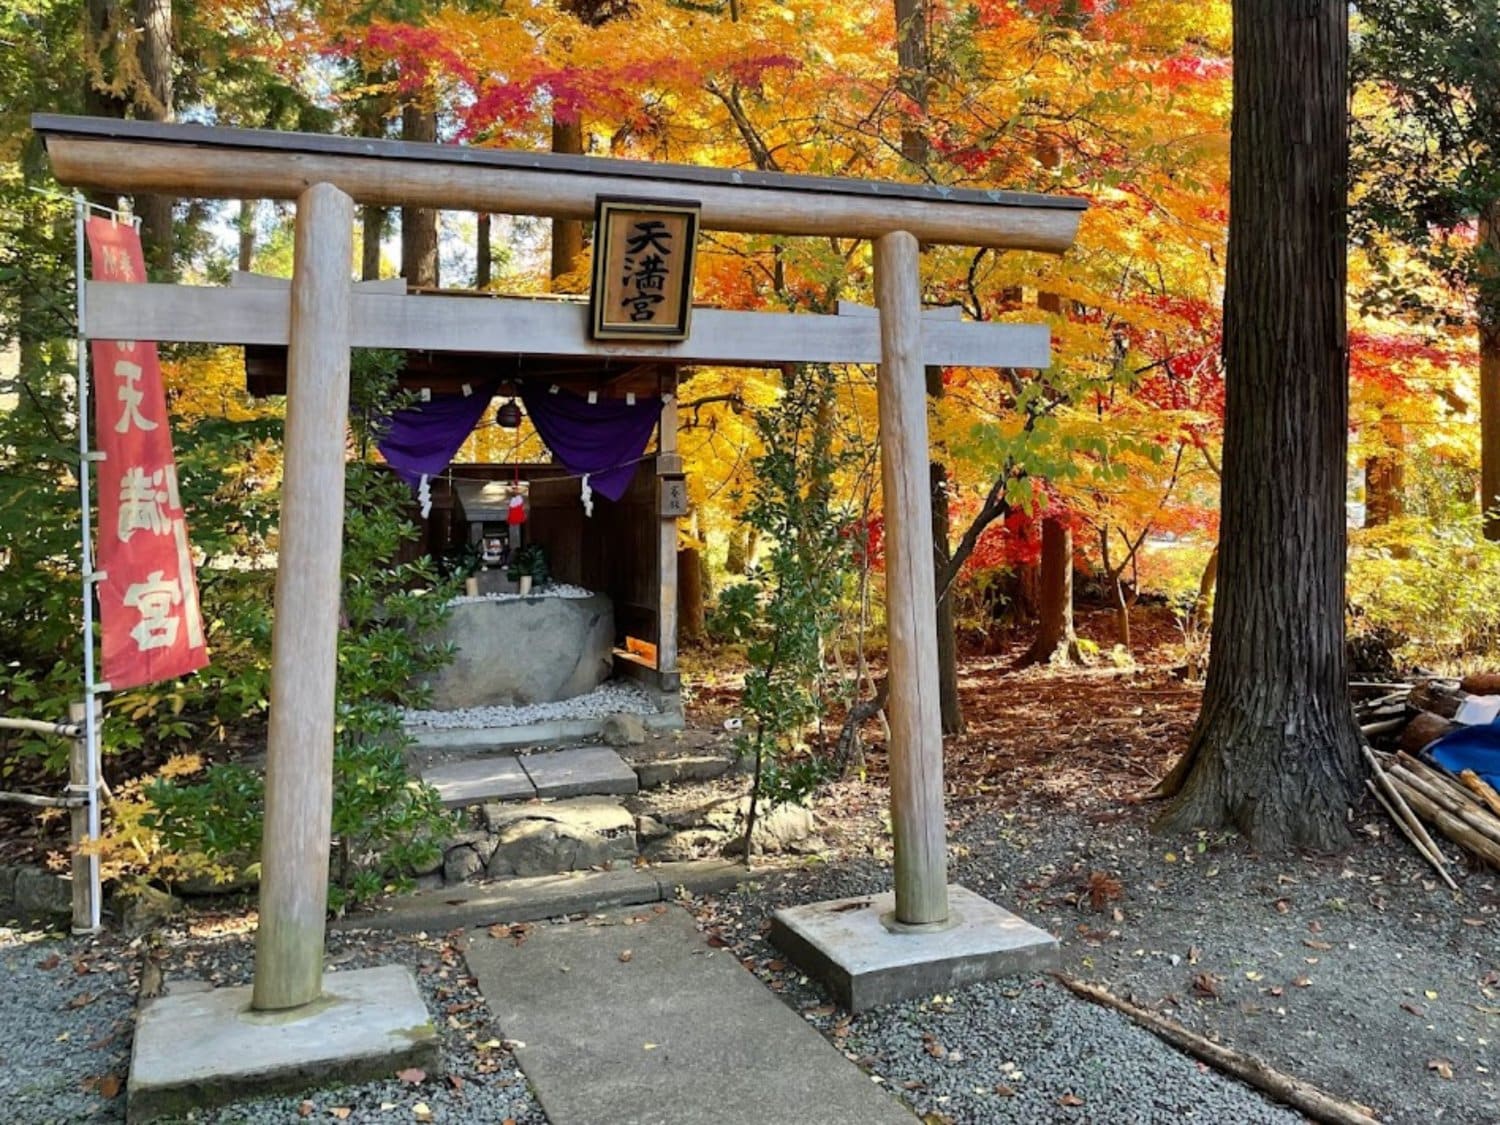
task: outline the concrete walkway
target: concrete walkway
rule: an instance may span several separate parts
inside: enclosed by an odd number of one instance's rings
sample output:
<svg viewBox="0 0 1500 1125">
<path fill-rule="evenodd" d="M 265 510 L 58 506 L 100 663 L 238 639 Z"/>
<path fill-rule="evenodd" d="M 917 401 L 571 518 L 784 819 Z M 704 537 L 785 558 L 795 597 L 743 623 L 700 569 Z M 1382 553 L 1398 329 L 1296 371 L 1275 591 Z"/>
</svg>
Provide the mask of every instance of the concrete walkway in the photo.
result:
<svg viewBox="0 0 1500 1125">
<path fill-rule="evenodd" d="M 915 1117 L 768 990 L 726 950 L 709 947 L 681 906 L 661 904 L 592 916 L 582 922 L 537 926 L 519 944 L 480 932 L 471 939 L 467 960 L 505 1036 L 520 1043 L 514 1052 L 553 1125 L 915 1125 Z"/>
</svg>

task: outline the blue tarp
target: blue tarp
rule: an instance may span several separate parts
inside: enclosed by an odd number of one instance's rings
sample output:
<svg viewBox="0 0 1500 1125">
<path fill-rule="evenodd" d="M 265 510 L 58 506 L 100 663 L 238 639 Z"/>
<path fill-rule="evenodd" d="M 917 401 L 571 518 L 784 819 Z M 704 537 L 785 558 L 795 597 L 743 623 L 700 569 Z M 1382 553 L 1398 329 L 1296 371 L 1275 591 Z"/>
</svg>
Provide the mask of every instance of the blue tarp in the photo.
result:
<svg viewBox="0 0 1500 1125">
<path fill-rule="evenodd" d="M 1500 718 L 1488 724 L 1464 727 L 1450 733 L 1435 741 L 1428 749 L 1431 758 L 1454 776 L 1466 769 L 1472 770 L 1494 787 L 1500 788 Z"/>
</svg>

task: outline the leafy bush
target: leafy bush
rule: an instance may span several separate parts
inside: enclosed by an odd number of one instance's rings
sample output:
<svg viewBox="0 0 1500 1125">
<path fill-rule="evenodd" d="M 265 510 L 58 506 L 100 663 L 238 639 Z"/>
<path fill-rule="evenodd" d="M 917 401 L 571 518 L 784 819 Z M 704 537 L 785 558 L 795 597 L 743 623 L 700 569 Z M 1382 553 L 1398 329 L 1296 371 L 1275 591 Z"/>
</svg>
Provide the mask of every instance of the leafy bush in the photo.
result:
<svg viewBox="0 0 1500 1125">
<path fill-rule="evenodd" d="M 338 648 L 338 705 L 333 768 L 333 873 L 329 904 L 337 909 L 408 882 L 412 870 L 430 863 L 453 824 L 433 790 L 408 776 L 400 708 L 426 703 L 422 674 L 448 660 L 451 653 L 435 640 L 458 581 L 441 581 L 431 560 L 393 564 L 403 544 L 415 539 L 418 531 L 405 516 L 411 500 L 404 484 L 384 467 L 357 459 L 346 466 L 341 627 Z M 122 876 L 139 882 L 205 876 L 224 882 L 254 869 L 258 862 L 264 809 L 264 780 L 258 770 L 236 762 L 205 767 L 183 758 L 171 770 L 126 791 L 112 808 L 111 827 L 101 849 Z M 234 602 L 254 628 L 239 638 L 269 675 L 270 626 L 268 595 L 254 609 Z M 392 380 L 388 363 L 364 366 L 365 379 Z M 156 690 L 168 695 L 178 687 L 160 684 Z"/>
<path fill-rule="evenodd" d="M 1348 585 L 1351 638 L 1375 634 L 1385 643 L 1404 638 L 1395 651 L 1402 660 L 1412 664 L 1451 664 L 1500 652 L 1500 545 L 1483 539 L 1481 518 L 1472 516 L 1445 524 L 1404 520 L 1353 534 Z"/>
</svg>

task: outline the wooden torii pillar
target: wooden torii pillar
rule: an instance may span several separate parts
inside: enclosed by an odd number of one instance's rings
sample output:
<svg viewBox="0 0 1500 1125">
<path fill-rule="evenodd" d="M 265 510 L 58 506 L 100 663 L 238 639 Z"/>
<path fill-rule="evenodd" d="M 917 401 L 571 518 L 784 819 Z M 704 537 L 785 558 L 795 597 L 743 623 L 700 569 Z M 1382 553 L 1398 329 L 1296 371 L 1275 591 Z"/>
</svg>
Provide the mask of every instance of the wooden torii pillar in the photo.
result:
<svg viewBox="0 0 1500 1125">
<path fill-rule="evenodd" d="M 948 915 L 924 368 L 928 365 L 1046 366 L 1046 329 L 1029 326 L 923 323 L 918 256 L 923 242 L 1062 253 L 1075 236 L 1084 202 L 1067 198 L 348 138 L 40 115 L 34 119 L 60 183 L 87 189 L 197 197 L 297 200 L 296 254 L 290 303 L 279 292 L 225 293 L 179 286 L 90 286 L 91 328 L 144 339 L 288 344 L 290 350 L 284 491 L 273 659 L 265 837 L 254 1002 L 258 1009 L 298 1008 L 320 995 L 329 835 L 345 417 L 350 347 L 426 348 L 747 364 L 803 361 L 878 362 L 882 481 L 888 541 L 886 593 L 890 635 L 891 802 L 894 842 L 896 927 L 919 931 L 942 926 Z M 781 235 L 870 239 L 873 244 L 879 327 L 851 318 L 702 311 L 694 338 L 675 345 L 589 340 L 583 311 L 560 307 L 500 311 L 489 303 L 351 293 L 353 205 L 405 206 L 589 220 L 600 195 L 687 198 L 700 203 L 702 229 Z"/>
</svg>

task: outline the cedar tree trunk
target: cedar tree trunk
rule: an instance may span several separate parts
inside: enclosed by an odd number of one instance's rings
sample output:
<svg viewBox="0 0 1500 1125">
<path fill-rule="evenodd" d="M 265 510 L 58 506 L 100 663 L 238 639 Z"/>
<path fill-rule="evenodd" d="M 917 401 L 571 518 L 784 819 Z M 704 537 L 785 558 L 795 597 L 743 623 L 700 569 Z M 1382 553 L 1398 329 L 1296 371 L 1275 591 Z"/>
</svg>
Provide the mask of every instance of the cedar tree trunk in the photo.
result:
<svg viewBox="0 0 1500 1125">
<path fill-rule="evenodd" d="M 1382 417 L 1379 429 L 1386 448 L 1380 453 L 1367 458 L 1364 465 L 1366 490 L 1364 527 L 1369 528 L 1385 525 L 1404 515 L 1404 438 L 1401 423 L 1388 417 Z"/>
<path fill-rule="evenodd" d="M 174 115 L 172 8 L 171 0 L 137 0 L 137 17 L 140 33 L 139 53 L 145 96 L 137 99 L 142 116 L 152 121 L 170 122 Z M 161 280 L 171 280 L 174 276 L 173 200 L 170 196 L 143 194 L 136 197 L 135 206 L 141 218 L 141 232 L 144 255 L 150 275 Z"/>
<path fill-rule="evenodd" d="M 942 731 L 946 735 L 958 735 L 964 733 L 965 725 L 958 692 L 956 625 L 951 584 L 945 594 L 945 576 L 950 562 L 948 481 L 945 466 L 933 461 L 929 466 L 932 501 L 932 529 L 935 573 L 937 582 L 937 613 L 938 661 Z"/>
<path fill-rule="evenodd" d="M 1017 663 L 1018 668 L 1040 663 L 1075 663 L 1080 657 L 1073 621 L 1073 544 L 1071 528 L 1061 519 L 1048 517 L 1043 519 L 1038 613 L 1039 619 L 1037 636 L 1030 647 Z"/>
<path fill-rule="evenodd" d="M 553 281 L 576 270 L 584 247 L 584 226 L 581 221 L 554 219 L 552 223 L 552 236 L 550 277 Z M 563 122 L 554 120 L 552 126 L 552 152 L 561 154 L 580 155 L 584 152 L 581 121 Z"/>
<path fill-rule="evenodd" d="M 1344 619 L 1345 511 L 1348 397 L 1345 307 L 1348 138 L 1348 9 L 1343 0 L 1235 0 L 1230 220 L 1223 345 L 1227 372 L 1218 597 L 1204 699 L 1188 750 L 1158 790 L 1175 798 L 1157 822 L 1166 831 L 1234 826 L 1261 850 L 1303 846 L 1330 850 L 1347 843 L 1346 812 L 1361 783 L 1360 745 L 1347 692 Z"/>
<path fill-rule="evenodd" d="M 1480 291 L 1480 356 L 1481 508 L 1487 514 L 1484 526 L 1485 538 L 1500 542 L 1500 291 L 1500 284 L 1492 277 L 1485 279 Z M 1488 270 L 1500 270 L 1494 263 L 1500 256 L 1500 203 L 1492 203 L 1481 211 L 1480 236 L 1491 256 Z"/>
<path fill-rule="evenodd" d="M 438 240 L 438 212 L 432 209 L 403 207 L 401 212 L 402 230 L 402 275 L 412 287 L 436 288 L 439 283 Z M 437 130 L 436 111 L 408 104 L 402 111 L 402 140 L 418 142 L 432 142 L 436 140 Z"/>
<path fill-rule="evenodd" d="M 475 289 L 486 290 L 492 282 L 492 221 L 490 213 L 482 213 L 477 216 L 476 272 Z"/>
</svg>

